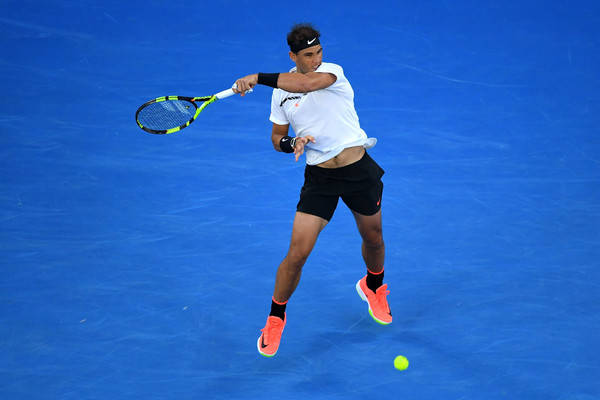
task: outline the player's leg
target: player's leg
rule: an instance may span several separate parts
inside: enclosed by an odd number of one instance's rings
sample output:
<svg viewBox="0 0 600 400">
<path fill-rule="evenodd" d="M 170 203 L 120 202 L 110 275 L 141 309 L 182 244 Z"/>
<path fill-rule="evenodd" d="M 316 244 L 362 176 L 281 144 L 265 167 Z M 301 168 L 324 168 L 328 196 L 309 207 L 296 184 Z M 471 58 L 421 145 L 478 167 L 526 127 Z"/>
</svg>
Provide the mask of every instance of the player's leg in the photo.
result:
<svg viewBox="0 0 600 400">
<path fill-rule="evenodd" d="M 365 183 L 365 187 L 358 191 L 342 196 L 342 199 L 352 212 L 362 239 L 361 251 L 364 261 L 369 272 L 374 275 L 378 275 L 383 273 L 385 254 L 385 244 L 383 239 L 381 206 L 383 191 L 383 182 L 378 178 L 376 181 L 368 180 Z M 378 286 L 369 285 L 374 292 L 381 285 L 380 281 Z"/>
<path fill-rule="evenodd" d="M 361 251 L 368 273 L 356 283 L 356 289 L 361 298 L 369 304 L 368 311 L 375 321 L 381 324 L 388 324 L 392 322 L 392 316 L 387 300 L 387 285 L 383 284 L 385 253 L 385 244 L 383 239 L 382 226 L 381 204 L 383 191 L 383 184 L 380 178 L 364 181 L 369 185 L 357 192 L 342 196 L 343 201 L 347 204 L 354 216 L 362 239 Z M 379 168 L 375 162 L 367 159 L 369 163 L 364 168 L 370 168 L 374 172 Z"/>
<path fill-rule="evenodd" d="M 389 292 L 387 289 L 387 284 L 383 284 L 385 251 L 385 244 L 383 240 L 381 218 L 381 209 L 375 214 L 370 216 L 366 216 L 353 211 L 359 231 L 363 240 L 362 245 L 362 250 L 363 258 L 367 267 L 367 275 L 358 281 L 356 285 L 356 289 L 361 298 L 368 303 L 368 309 L 370 314 L 375 321 L 381 324 L 386 325 L 392 322 L 392 314 L 387 299 Z"/>
<path fill-rule="evenodd" d="M 382 233 L 381 205 L 384 185 L 381 179 L 384 173 L 383 169 L 366 153 L 362 159 L 346 168 L 347 185 L 341 198 L 352 212 L 357 224 L 358 230 L 362 238 L 362 254 L 368 270 L 375 274 L 383 271 L 385 252 L 385 246 Z"/>
<path fill-rule="evenodd" d="M 359 214 L 358 212 L 352 211 L 357 224 L 357 227 L 362 239 L 362 246 L 361 250 L 364 261 L 368 270 L 374 274 L 379 274 L 383 271 L 385 256 L 385 244 L 383 238 L 381 209 L 376 214 L 367 216 Z"/>
<path fill-rule="evenodd" d="M 312 196 L 303 192 L 296 213 L 292 230 L 292 235 L 287 255 L 278 267 L 270 314 L 259 338 L 257 343 L 258 351 L 263 355 L 269 357 L 274 356 L 279 347 L 283 330 L 287 320 L 285 311 L 287 302 L 294 292 L 299 282 L 302 269 L 315 244 L 320 233 L 330 220 L 337 205 L 338 196 Z"/>
<path fill-rule="evenodd" d="M 279 266 L 277 271 L 273 299 L 278 303 L 282 304 L 287 302 L 295 290 L 299 282 L 302 268 L 313 249 L 319 234 L 327 224 L 329 222 L 321 217 L 301 212 L 297 212 L 295 216 L 289 250 L 286 256 Z"/>
</svg>

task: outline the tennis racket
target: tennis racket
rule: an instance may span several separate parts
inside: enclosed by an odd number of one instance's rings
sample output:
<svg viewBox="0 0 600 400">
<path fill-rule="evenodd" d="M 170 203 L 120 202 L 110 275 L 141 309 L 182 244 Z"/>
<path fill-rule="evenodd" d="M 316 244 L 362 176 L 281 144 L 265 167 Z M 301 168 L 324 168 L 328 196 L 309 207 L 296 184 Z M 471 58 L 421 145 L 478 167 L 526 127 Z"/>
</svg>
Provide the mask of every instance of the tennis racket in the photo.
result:
<svg viewBox="0 0 600 400">
<path fill-rule="evenodd" d="M 147 132 L 155 134 L 168 134 L 180 131 L 191 124 L 206 107 L 215 101 L 229 97 L 235 94 L 232 88 L 220 92 L 211 96 L 198 97 L 168 96 L 161 97 L 151 100 L 140 106 L 136 112 L 136 121 L 139 127 Z"/>
</svg>

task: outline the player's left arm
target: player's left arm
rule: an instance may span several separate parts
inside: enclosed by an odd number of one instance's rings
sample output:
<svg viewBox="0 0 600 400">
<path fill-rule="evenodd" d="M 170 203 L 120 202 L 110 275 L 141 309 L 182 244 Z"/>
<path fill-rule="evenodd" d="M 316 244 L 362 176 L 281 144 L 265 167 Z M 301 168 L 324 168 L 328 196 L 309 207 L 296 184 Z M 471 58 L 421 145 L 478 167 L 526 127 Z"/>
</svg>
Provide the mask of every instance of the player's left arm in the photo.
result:
<svg viewBox="0 0 600 400">
<path fill-rule="evenodd" d="M 326 72 L 309 72 L 305 73 L 280 73 L 278 79 L 277 84 L 279 88 L 291 93 L 306 93 L 324 89 L 334 84 L 337 79 L 336 75 Z"/>
<path fill-rule="evenodd" d="M 325 72 L 313 72 L 301 73 L 294 72 L 290 73 L 279 73 L 277 79 L 277 87 L 291 93 L 307 93 L 326 88 L 332 85 L 336 82 L 337 78 L 333 73 Z M 258 84 L 258 74 L 252 74 L 236 80 L 236 88 L 234 91 L 244 96 L 245 92 L 251 89 Z"/>
</svg>

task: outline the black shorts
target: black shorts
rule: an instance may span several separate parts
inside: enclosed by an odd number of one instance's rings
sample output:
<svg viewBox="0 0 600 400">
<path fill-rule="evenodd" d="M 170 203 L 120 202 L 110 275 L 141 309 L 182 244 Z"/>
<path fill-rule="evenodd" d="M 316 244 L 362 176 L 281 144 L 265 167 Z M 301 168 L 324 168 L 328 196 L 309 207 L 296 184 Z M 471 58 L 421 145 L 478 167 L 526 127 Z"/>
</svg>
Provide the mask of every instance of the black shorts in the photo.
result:
<svg viewBox="0 0 600 400">
<path fill-rule="evenodd" d="M 339 168 L 330 169 L 316 166 L 307 165 L 305 171 L 305 181 L 300 194 L 300 200 L 297 206 L 297 211 L 318 216 L 330 222 L 340 198 L 354 212 L 368 216 L 376 214 L 381 209 L 381 200 L 383 189 L 381 178 L 385 171 L 365 152 L 364 156 L 358 162 Z"/>
</svg>

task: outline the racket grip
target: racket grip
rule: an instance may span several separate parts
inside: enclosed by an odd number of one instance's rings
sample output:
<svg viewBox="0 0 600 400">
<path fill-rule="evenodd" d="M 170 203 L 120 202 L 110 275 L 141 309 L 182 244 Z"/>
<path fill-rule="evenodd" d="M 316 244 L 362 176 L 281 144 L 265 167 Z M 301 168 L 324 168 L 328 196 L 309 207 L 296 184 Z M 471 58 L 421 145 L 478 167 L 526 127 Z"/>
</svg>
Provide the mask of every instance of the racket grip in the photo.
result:
<svg viewBox="0 0 600 400">
<path fill-rule="evenodd" d="M 223 99 L 231 96 L 235 94 L 235 93 L 232 88 L 225 90 L 215 94 L 215 97 L 218 99 Z"/>
<path fill-rule="evenodd" d="M 228 89 L 218 93 L 214 96 L 218 99 L 222 99 L 233 95 L 236 93 L 232 90 L 237 88 L 237 84 L 234 83 L 231 89 Z M 247 94 L 252 92 L 253 90 L 254 89 L 250 89 L 245 92 Z"/>
</svg>

